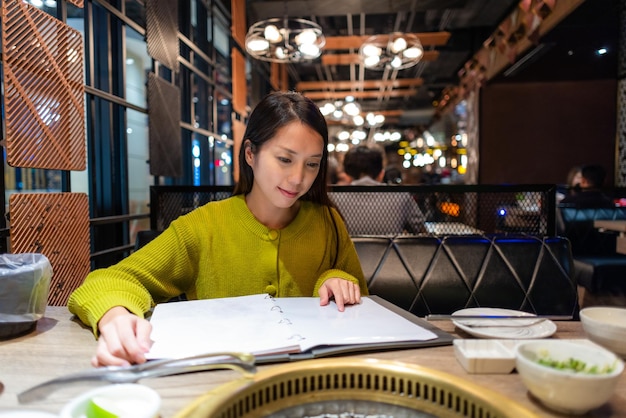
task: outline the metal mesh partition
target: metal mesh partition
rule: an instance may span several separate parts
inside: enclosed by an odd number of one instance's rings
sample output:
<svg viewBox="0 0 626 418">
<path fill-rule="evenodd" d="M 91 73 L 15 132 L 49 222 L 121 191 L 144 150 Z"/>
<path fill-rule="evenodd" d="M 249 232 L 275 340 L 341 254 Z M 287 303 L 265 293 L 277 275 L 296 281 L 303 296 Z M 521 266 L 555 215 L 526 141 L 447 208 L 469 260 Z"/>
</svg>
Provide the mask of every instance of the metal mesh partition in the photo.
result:
<svg viewBox="0 0 626 418">
<path fill-rule="evenodd" d="M 197 208 L 211 201 L 220 200 L 232 196 L 233 186 L 151 186 L 150 191 L 151 229 L 161 231 L 165 229 L 170 223 L 181 215 L 188 213 Z"/>
<path fill-rule="evenodd" d="M 431 185 L 425 186 L 335 186 L 330 188 L 330 196 L 337 204 L 352 235 L 396 235 L 404 233 L 413 234 L 449 235 L 512 233 L 544 236 L 555 234 L 555 197 L 556 187 L 552 185 L 489 186 L 483 185 Z M 224 199 L 232 194 L 232 186 L 151 186 L 151 229 L 164 230 L 172 220 L 210 201 Z M 359 228 L 351 230 L 356 221 Z"/>
<path fill-rule="evenodd" d="M 555 231 L 555 199 L 556 185 L 517 185 L 511 186 L 475 185 L 389 186 L 335 186 L 330 188 L 330 196 L 338 206 L 352 235 L 362 235 L 373 234 L 380 235 L 415 234 L 415 206 L 417 206 L 423 225 L 418 232 L 439 235 L 491 234 L 498 233 L 519 233 L 535 235 L 553 235 Z M 406 196 L 410 196 L 413 205 L 396 203 L 400 200 L 406 200 Z M 403 224 L 402 229 L 398 230 L 398 224 Z"/>
</svg>

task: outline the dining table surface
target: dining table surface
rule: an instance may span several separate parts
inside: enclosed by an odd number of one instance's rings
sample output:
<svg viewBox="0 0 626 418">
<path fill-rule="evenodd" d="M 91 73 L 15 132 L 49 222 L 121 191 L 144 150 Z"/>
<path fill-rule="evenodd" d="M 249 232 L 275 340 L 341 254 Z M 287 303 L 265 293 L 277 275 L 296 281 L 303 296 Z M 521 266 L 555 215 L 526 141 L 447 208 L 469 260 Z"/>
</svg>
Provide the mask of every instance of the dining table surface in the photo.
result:
<svg viewBox="0 0 626 418">
<path fill-rule="evenodd" d="M 602 231 L 611 231 L 619 233 L 619 235 L 616 239 L 616 244 L 615 249 L 617 253 L 622 254 L 626 254 L 626 220 L 594 220 L 594 227 Z"/>
<path fill-rule="evenodd" d="M 619 232 L 623 234 L 626 233 L 626 220 L 594 220 L 594 227 L 600 229 Z"/>
<path fill-rule="evenodd" d="M 4 386 L 4 392 L 0 394 L 0 412 L 11 410 L 35 410 L 58 414 L 64 405 L 79 394 L 95 387 L 90 384 L 71 385 L 61 388 L 42 399 L 26 404 L 19 404 L 17 396 L 20 392 L 50 379 L 91 369 L 90 361 L 96 350 L 96 341 L 91 331 L 81 323 L 63 306 L 49 306 L 33 332 L 16 338 L 0 341 L 0 381 Z M 517 402 L 540 416 L 551 417 L 561 417 L 566 416 L 547 409 L 527 391 L 519 375 L 514 371 L 507 374 L 469 374 L 456 359 L 453 345 L 438 346 L 350 354 L 350 357 L 399 361 L 441 371 L 465 380 L 470 384 L 481 386 L 497 392 Z M 146 379 L 139 382 L 157 391 L 162 398 L 161 418 L 174 417 L 192 402 L 208 392 L 242 377 L 241 371 L 227 369 L 205 371 Z M 626 373 L 622 373 L 615 392 L 606 404 L 589 412 L 581 417 L 626 417 Z M 567 321 L 557 321 L 557 331 L 550 339 L 576 339 L 585 338 L 580 321 Z M 449 319 L 431 323 L 456 338 L 475 338 L 456 328 Z M 264 364 L 257 367 L 259 371 L 279 364 Z"/>
</svg>

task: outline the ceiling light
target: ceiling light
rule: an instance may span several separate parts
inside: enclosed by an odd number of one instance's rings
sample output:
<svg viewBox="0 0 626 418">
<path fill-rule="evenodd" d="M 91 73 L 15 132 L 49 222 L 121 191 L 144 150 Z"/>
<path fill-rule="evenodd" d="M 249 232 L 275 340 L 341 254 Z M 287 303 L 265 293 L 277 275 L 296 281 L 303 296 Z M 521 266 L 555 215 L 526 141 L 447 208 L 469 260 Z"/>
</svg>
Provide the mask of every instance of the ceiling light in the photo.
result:
<svg viewBox="0 0 626 418">
<path fill-rule="evenodd" d="M 292 18 L 273 18 L 260 21 L 250 27 L 246 36 L 245 44 L 246 50 L 253 58 L 266 61 L 283 63 L 290 62 L 294 63 L 311 60 L 319 57 L 325 44 L 325 38 L 319 25 L 309 20 Z"/>
<path fill-rule="evenodd" d="M 368 124 L 370 127 L 374 127 L 382 125 L 385 120 L 385 116 L 381 114 L 376 114 L 372 112 L 371 112 L 366 115 L 366 120 Z"/>
<path fill-rule="evenodd" d="M 347 124 L 354 124 L 359 125 L 359 116 L 362 124 L 363 119 L 360 115 L 361 111 L 361 107 L 358 103 L 354 101 L 354 97 L 348 96 L 343 100 L 339 100 L 332 102 L 328 101 L 318 106 L 322 115 L 335 121 L 340 121 Z"/>
<path fill-rule="evenodd" d="M 360 114 L 360 106 L 359 106 L 354 102 L 348 102 L 350 103 L 346 103 L 343 107 L 343 111 L 349 116 L 353 116 L 352 117 L 356 116 Z"/>
<path fill-rule="evenodd" d="M 359 54 L 365 67 L 374 70 L 383 70 L 387 68 L 398 70 L 409 68 L 417 64 L 422 57 L 424 51 L 420 41 L 414 34 L 397 32 L 386 35 L 375 35 L 367 39 L 359 49 Z"/>
</svg>

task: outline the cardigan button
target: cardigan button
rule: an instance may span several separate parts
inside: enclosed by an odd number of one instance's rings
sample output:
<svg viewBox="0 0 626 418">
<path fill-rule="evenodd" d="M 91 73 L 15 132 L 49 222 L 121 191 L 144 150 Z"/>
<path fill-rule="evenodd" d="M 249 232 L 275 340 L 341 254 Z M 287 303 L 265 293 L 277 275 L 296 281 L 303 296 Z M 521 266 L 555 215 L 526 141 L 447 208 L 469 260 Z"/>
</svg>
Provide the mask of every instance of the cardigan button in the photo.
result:
<svg viewBox="0 0 626 418">
<path fill-rule="evenodd" d="M 268 285 L 265 290 L 265 292 L 271 296 L 276 296 L 277 292 L 277 288 L 273 285 Z"/>
<path fill-rule="evenodd" d="M 268 239 L 274 241 L 272 240 L 276 240 L 278 238 L 279 232 L 276 230 L 269 230 L 267 234 Z"/>
</svg>

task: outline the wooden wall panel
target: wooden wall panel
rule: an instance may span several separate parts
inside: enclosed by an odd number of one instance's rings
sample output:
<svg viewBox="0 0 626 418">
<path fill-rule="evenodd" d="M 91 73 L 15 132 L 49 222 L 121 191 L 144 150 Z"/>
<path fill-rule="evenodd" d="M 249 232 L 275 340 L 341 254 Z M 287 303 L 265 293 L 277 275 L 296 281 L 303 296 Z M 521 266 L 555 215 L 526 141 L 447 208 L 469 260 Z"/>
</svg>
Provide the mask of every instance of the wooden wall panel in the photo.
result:
<svg viewBox="0 0 626 418">
<path fill-rule="evenodd" d="M 232 103 L 234 111 L 238 113 L 243 117 L 246 117 L 248 113 L 247 100 L 247 93 L 246 66 L 246 60 L 242 53 L 234 47 L 231 52 L 232 66 L 232 81 L 233 99 Z"/>
<path fill-rule="evenodd" d="M 234 141 L 233 158 L 233 165 L 234 181 L 237 182 L 238 180 L 239 166 L 239 154 L 243 141 L 243 137 L 246 128 L 246 124 L 240 121 L 235 119 L 233 122 L 232 128 Z"/>
<path fill-rule="evenodd" d="M 53 269 L 53 273 L 48 300 L 48 304 L 54 306 L 65 306 L 71 292 L 79 286 L 90 271 L 90 249 L 89 206 L 87 194 L 82 193 L 30 193 L 11 195 L 9 200 L 11 253 L 41 253 L 49 259 Z"/>
<path fill-rule="evenodd" d="M 506 83 L 492 84 L 481 89 L 479 125 L 480 145 L 479 184 L 528 184 L 565 183 L 568 171 L 575 165 L 590 163 L 601 163 L 608 173 L 605 186 L 612 187 L 615 163 L 616 131 L 616 80 L 582 81 L 541 83 Z"/>
<path fill-rule="evenodd" d="M 155 73 L 150 73 L 148 79 L 148 101 L 150 174 L 157 176 L 164 176 L 179 177 L 183 175 L 181 131 L 180 125 L 181 115 L 181 106 L 180 91 L 178 87 L 160 78 Z"/>
<path fill-rule="evenodd" d="M 246 4 L 245 0 L 231 0 L 231 10 L 232 20 L 231 33 L 234 40 L 238 43 L 240 48 L 245 49 L 245 39 L 247 31 L 246 12 Z"/>
<path fill-rule="evenodd" d="M 50 15 L 21 1 L 3 0 L 2 5 L 2 41 L 4 102 L 7 161 L 10 166 L 66 170 L 84 170 L 86 166 L 84 91 L 84 64 L 83 41 L 81 34 Z"/>
<path fill-rule="evenodd" d="M 150 56 L 177 73 L 179 69 L 178 57 L 179 55 L 178 26 L 178 0 L 150 0 L 145 2 L 146 6 L 146 37 L 147 49 Z"/>
</svg>

